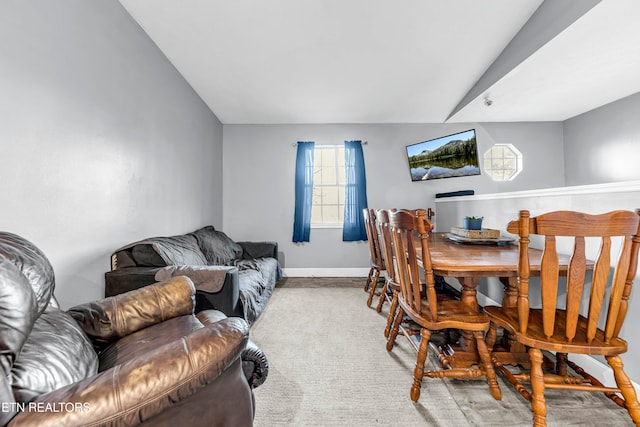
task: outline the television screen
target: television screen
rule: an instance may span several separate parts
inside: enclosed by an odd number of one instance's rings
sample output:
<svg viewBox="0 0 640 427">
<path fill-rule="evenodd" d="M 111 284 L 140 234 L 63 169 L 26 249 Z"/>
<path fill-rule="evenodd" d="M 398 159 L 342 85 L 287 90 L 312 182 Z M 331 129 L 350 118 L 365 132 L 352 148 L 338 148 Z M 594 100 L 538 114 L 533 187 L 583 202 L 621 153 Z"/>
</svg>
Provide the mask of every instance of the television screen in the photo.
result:
<svg viewBox="0 0 640 427">
<path fill-rule="evenodd" d="M 466 131 L 410 145 L 406 147 L 412 182 L 444 178 L 476 175 L 480 175 L 475 129 Z"/>
</svg>

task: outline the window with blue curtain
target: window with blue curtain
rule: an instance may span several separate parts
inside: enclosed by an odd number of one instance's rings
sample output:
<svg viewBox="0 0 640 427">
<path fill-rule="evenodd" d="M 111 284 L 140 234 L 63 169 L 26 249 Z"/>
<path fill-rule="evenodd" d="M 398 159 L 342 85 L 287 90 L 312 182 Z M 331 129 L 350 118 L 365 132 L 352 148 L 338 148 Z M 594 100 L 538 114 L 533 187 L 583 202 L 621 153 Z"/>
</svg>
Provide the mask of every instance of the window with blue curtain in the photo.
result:
<svg viewBox="0 0 640 427">
<path fill-rule="evenodd" d="M 361 141 L 345 141 L 345 202 L 343 232 L 343 241 L 356 241 L 367 240 L 363 214 L 363 209 L 367 209 L 366 182 L 366 176 L 363 151 Z"/>
<path fill-rule="evenodd" d="M 311 218 L 313 187 L 314 163 L 314 152 L 315 144 L 312 140 L 307 142 L 297 142 L 297 151 L 295 177 L 295 204 L 293 234 L 292 242 L 309 242 L 310 238 Z"/>
</svg>

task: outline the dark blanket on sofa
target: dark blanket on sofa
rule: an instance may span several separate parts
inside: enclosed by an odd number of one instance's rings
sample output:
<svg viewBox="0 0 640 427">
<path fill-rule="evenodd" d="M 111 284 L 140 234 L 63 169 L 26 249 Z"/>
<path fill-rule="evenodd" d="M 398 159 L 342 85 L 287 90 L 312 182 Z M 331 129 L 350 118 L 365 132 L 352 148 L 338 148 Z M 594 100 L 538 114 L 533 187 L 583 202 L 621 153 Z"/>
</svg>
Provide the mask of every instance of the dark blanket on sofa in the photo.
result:
<svg viewBox="0 0 640 427">
<path fill-rule="evenodd" d="M 235 263 L 239 270 L 240 296 L 244 312 L 244 318 L 251 324 L 256 320 L 267 304 L 273 292 L 274 287 L 273 285 L 281 279 L 281 269 L 276 259 L 272 258 L 257 258 L 259 259 L 241 260 L 237 260 Z"/>
</svg>

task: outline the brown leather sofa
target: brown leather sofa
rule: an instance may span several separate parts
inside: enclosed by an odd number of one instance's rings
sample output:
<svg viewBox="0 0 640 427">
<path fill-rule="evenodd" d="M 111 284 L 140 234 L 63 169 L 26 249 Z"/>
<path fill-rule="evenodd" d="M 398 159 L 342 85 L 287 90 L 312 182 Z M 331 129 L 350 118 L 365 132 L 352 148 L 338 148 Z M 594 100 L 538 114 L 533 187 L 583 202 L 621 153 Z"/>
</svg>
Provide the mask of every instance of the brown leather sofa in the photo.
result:
<svg viewBox="0 0 640 427">
<path fill-rule="evenodd" d="M 60 309 L 54 296 L 54 273 L 49 262 L 39 249 L 25 239 L 10 233 L 0 232 L 0 366 L 2 370 L 0 381 L 0 425 L 17 426 L 165 426 L 251 426 L 253 421 L 254 401 L 252 387 L 264 380 L 265 372 L 259 372 L 261 353 L 255 347 L 247 349 L 249 329 L 247 322 L 239 318 L 229 318 L 216 310 L 206 310 L 194 315 L 195 289 L 191 280 L 182 276 L 113 297 L 77 306 L 65 311 Z M 248 356 L 243 367 L 243 355 Z"/>
</svg>

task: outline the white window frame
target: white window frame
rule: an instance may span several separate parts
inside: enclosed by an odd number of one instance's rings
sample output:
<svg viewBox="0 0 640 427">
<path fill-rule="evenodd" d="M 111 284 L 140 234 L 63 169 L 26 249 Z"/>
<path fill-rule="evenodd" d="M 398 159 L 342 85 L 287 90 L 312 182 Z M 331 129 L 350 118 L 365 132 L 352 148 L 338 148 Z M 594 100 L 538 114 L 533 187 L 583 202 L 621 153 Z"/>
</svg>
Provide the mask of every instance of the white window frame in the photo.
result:
<svg viewBox="0 0 640 427">
<path fill-rule="evenodd" d="M 523 158 L 522 154 L 513 144 L 507 143 L 499 143 L 494 145 L 484 153 L 484 159 L 483 169 L 494 181 L 505 182 L 514 180 L 516 176 L 522 172 L 523 168 Z M 508 158 L 502 156 L 496 156 L 493 154 L 499 150 L 495 150 L 498 149 L 503 152 L 508 151 L 513 155 Z M 512 158 L 514 162 L 512 166 L 508 164 L 507 160 L 511 160 Z"/>
<path fill-rule="evenodd" d="M 342 228 L 344 219 L 345 184 L 344 165 L 345 162 L 344 145 L 316 145 L 314 148 L 314 179 L 312 205 L 311 228 Z M 317 193 L 322 187 L 338 187 L 338 206 L 340 221 L 334 222 L 324 221 L 323 217 L 319 222 L 316 214 L 323 211 L 321 207 L 323 205 L 322 196 Z M 322 150 L 334 150 L 335 180 L 336 184 L 328 184 L 320 182 L 317 175 L 320 171 L 323 165 L 319 162 Z M 335 203 L 327 203 L 331 206 L 335 206 Z"/>
</svg>

